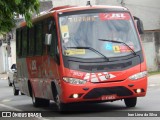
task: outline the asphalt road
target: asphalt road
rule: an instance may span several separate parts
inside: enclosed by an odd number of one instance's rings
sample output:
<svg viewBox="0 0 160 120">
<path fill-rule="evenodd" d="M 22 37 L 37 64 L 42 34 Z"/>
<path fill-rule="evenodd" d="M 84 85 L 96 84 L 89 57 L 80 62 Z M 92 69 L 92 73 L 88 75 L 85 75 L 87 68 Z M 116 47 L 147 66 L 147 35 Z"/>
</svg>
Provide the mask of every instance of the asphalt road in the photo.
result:
<svg viewBox="0 0 160 120">
<path fill-rule="evenodd" d="M 156 113 L 152 111 L 159 111 L 160 114 L 160 75 L 155 75 L 148 78 L 148 91 L 146 96 L 138 98 L 138 100 L 137 104 L 135 108 L 126 108 L 124 102 L 125 101 L 118 101 L 105 103 L 93 104 L 85 104 L 71 105 L 69 109 L 71 112 L 63 114 L 57 112 L 57 108 L 56 105 L 52 101 L 49 107 L 37 108 L 33 107 L 31 98 L 27 96 L 23 95 L 15 96 L 13 94 L 13 88 L 8 86 L 7 80 L 3 79 L 0 79 L 0 111 L 6 111 L 33 112 L 42 112 L 42 116 L 45 114 L 51 117 L 45 117 L 41 118 L 37 117 L 31 118 L 23 118 L 29 120 L 33 119 L 38 119 L 42 120 L 51 119 L 55 118 L 59 120 L 65 119 L 81 119 L 81 117 L 85 117 L 82 119 L 104 119 L 109 118 L 110 120 L 115 119 L 114 116 L 118 116 L 115 118 L 118 120 L 123 119 L 138 119 L 142 120 L 144 119 L 146 120 L 146 117 L 130 117 L 125 116 L 133 113 L 135 116 L 136 112 L 138 115 L 142 113 L 144 116 L 144 111 L 149 111 L 149 113 L 155 113 L 155 116 L 154 115 L 149 117 L 149 120 L 152 119 L 159 119 L 159 117 L 155 117 L 156 115 Z M 21 120 L 22 118 L 18 118 L 16 117 L 11 119 L 19 119 Z M 3 118 L 3 119 L 7 119 L 9 120 L 12 118 Z"/>
</svg>

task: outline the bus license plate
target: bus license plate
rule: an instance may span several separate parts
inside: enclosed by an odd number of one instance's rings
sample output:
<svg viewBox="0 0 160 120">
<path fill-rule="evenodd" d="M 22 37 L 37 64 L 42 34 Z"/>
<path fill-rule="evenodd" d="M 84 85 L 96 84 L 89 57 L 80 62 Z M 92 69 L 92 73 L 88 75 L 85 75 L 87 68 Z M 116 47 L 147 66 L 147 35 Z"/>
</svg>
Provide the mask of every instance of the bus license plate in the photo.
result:
<svg viewBox="0 0 160 120">
<path fill-rule="evenodd" d="M 116 99 L 116 95 L 105 95 L 100 98 L 103 100 L 111 100 Z"/>
</svg>

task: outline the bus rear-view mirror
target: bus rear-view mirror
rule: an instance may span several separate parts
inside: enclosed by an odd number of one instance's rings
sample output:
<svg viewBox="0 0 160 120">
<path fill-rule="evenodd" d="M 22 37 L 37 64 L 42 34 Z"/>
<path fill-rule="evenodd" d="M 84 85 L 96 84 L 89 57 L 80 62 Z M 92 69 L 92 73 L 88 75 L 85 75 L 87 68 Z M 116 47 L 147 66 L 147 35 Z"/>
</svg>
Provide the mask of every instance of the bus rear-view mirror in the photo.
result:
<svg viewBox="0 0 160 120">
<path fill-rule="evenodd" d="M 144 33 L 144 29 L 142 20 L 141 20 L 137 17 L 134 16 L 134 20 L 138 21 L 137 22 L 137 28 L 139 32 L 139 34 L 143 34 Z"/>
<path fill-rule="evenodd" d="M 46 34 L 45 37 L 45 45 L 51 45 L 52 34 Z"/>
</svg>

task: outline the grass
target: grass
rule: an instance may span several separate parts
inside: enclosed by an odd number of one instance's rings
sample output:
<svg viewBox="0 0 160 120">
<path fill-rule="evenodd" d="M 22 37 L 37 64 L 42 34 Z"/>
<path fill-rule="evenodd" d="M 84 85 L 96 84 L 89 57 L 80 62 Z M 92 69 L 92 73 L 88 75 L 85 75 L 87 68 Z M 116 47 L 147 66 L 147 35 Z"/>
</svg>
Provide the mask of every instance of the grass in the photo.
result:
<svg viewBox="0 0 160 120">
<path fill-rule="evenodd" d="M 148 74 L 149 76 L 154 75 L 160 74 L 160 70 L 156 71 L 148 72 Z"/>
</svg>

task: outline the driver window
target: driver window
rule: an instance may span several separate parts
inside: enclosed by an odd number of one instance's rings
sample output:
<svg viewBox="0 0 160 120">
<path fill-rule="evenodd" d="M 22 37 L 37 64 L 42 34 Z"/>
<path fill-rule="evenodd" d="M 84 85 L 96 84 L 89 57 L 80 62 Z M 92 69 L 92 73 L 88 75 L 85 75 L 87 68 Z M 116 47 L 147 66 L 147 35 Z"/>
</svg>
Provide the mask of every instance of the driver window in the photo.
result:
<svg viewBox="0 0 160 120">
<path fill-rule="evenodd" d="M 50 55 L 50 56 L 54 57 L 55 55 L 55 53 L 57 53 L 58 40 L 57 35 L 56 24 L 54 20 L 54 18 L 50 18 L 49 20 L 48 18 L 47 25 L 47 29 L 46 27 L 48 34 L 52 34 L 52 37 L 51 44 L 48 48 L 48 52 Z"/>
</svg>

